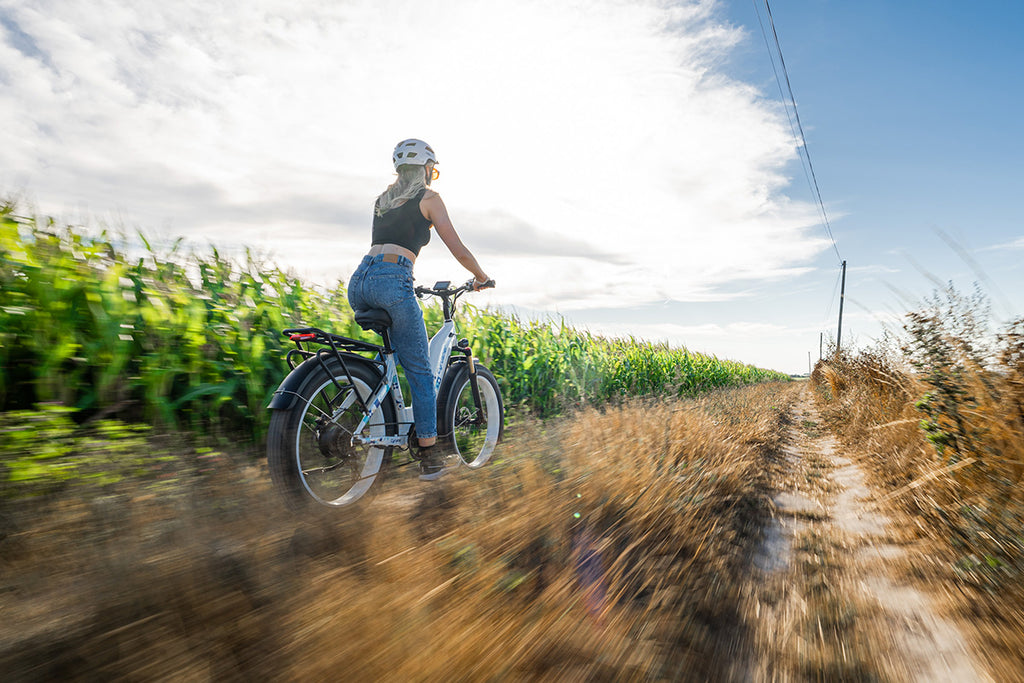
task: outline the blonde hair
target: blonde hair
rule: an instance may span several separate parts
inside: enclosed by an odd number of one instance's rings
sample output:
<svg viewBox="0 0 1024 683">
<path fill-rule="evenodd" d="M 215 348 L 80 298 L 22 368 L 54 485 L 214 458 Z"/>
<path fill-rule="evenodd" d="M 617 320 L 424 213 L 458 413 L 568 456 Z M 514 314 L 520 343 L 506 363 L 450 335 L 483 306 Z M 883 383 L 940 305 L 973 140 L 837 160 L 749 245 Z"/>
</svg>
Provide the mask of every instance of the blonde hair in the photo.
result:
<svg viewBox="0 0 1024 683">
<path fill-rule="evenodd" d="M 422 165 L 403 164 L 397 168 L 398 179 L 386 189 L 377 199 L 375 205 L 375 212 L 378 216 L 405 203 L 427 187 L 424 169 Z"/>
</svg>

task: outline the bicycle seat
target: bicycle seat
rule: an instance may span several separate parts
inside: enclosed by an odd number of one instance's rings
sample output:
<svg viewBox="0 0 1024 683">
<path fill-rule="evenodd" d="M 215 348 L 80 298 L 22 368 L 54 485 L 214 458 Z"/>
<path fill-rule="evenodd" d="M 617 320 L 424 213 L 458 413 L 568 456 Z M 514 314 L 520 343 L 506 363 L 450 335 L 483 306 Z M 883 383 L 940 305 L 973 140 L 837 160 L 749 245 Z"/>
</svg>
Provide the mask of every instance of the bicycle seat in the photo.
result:
<svg viewBox="0 0 1024 683">
<path fill-rule="evenodd" d="M 366 309 L 355 311 L 354 318 L 356 322 L 362 329 L 372 331 L 382 335 L 392 324 L 392 320 L 390 315 L 386 310 L 380 309 Z"/>
</svg>

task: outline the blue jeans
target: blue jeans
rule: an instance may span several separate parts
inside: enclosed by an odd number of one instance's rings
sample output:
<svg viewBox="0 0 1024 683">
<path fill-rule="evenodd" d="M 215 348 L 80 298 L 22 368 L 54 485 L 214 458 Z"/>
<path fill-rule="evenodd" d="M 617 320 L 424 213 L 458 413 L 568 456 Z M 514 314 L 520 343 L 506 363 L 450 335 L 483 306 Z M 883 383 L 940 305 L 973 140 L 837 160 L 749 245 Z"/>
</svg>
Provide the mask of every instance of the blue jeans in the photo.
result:
<svg viewBox="0 0 1024 683">
<path fill-rule="evenodd" d="M 431 370 L 429 364 L 428 341 L 421 308 L 415 295 L 412 272 L 413 263 L 408 259 L 399 255 L 397 263 L 383 262 L 383 255 L 372 256 L 366 255 L 348 283 L 348 300 L 353 309 L 358 311 L 374 308 L 386 310 L 391 317 L 390 339 L 410 387 L 416 434 L 420 438 L 431 438 L 437 436 L 436 417 L 436 398 Z"/>
</svg>

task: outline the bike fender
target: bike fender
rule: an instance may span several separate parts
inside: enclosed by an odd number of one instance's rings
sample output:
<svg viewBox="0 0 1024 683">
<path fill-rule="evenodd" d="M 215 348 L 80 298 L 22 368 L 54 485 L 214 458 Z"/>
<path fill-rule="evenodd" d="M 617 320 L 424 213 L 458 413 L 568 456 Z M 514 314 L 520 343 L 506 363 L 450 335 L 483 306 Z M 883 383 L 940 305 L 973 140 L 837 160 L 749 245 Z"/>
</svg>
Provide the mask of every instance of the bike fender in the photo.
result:
<svg viewBox="0 0 1024 683">
<path fill-rule="evenodd" d="M 444 374 L 436 395 L 437 415 L 438 425 L 443 419 L 443 414 L 444 404 L 451 386 L 455 379 L 460 373 L 463 368 L 467 366 L 467 360 L 463 357 L 453 356 Z"/>
<path fill-rule="evenodd" d="M 438 402 L 442 401 L 446 396 L 449 389 L 455 378 L 459 375 L 463 368 L 467 366 L 467 360 L 463 357 L 453 357 L 450 362 L 442 378 L 442 381 L 438 389 L 437 396 Z"/>
<path fill-rule="evenodd" d="M 314 362 L 307 361 L 302 363 L 286 376 L 274 393 L 267 407 L 272 410 L 286 410 L 291 408 L 295 403 L 298 397 L 298 392 L 311 372 L 319 369 L 321 365 L 311 358 Z"/>
</svg>

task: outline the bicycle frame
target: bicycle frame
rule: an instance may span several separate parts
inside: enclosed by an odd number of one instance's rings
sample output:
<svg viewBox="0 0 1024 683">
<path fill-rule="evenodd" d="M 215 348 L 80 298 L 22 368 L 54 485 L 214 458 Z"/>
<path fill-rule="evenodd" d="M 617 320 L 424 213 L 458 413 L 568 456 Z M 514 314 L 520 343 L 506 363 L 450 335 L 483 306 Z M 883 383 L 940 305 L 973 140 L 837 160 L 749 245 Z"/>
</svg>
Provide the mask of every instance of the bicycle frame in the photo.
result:
<svg viewBox="0 0 1024 683">
<path fill-rule="evenodd" d="M 406 406 L 398 378 L 395 352 L 378 356 L 385 364 L 385 373 L 381 383 L 367 403 L 362 420 L 353 431 L 352 442 L 371 446 L 406 446 L 409 432 L 413 423 L 413 410 L 411 406 Z M 439 390 L 456 338 L 456 328 L 449 311 L 446 311 L 445 321 L 428 342 L 428 355 L 433 377 L 435 396 Z M 397 408 L 399 434 L 392 436 L 363 436 L 362 432 L 368 424 L 372 415 L 381 405 L 388 393 L 392 394 Z M 349 407 L 352 399 L 350 398 L 339 408 L 339 412 Z"/>
</svg>

